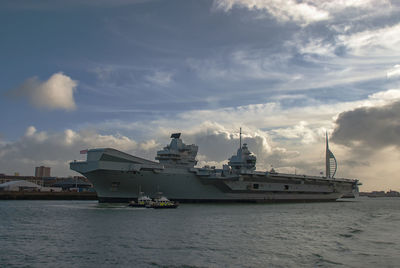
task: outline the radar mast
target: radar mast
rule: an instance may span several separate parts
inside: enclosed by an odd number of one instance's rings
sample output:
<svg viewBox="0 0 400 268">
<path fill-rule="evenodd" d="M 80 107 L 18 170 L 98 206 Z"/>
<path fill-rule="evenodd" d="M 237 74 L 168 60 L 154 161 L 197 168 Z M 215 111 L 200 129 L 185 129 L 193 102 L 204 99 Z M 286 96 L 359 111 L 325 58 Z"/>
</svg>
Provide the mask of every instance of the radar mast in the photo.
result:
<svg viewBox="0 0 400 268">
<path fill-rule="evenodd" d="M 242 128 L 240 126 L 240 144 L 239 148 L 242 148 L 242 138 L 241 140 L 242 131 L 241 133 Z"/>
</svg>

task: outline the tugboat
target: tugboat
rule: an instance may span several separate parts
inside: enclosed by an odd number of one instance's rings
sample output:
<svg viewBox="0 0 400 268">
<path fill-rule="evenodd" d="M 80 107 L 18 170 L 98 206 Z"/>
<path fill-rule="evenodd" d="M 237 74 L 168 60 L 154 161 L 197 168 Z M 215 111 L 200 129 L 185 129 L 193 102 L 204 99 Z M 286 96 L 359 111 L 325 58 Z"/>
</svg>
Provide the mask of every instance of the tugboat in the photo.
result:
<svg viewBox="0 0 400 268">
<path fill-rule="evenodd" d="M 145 207 L 157 209 L 159 209 L 176 208 L 180 205 L 178 204 L 180 203 L 171 201 L 160 193 L 159 193 L 158 197 L 154 199 L 154 201 L 148 206 Z"/>
<path fill-rule="evenodd" d="M 131 200 L 128 206 L 133 207 L 145 207 L 149 206 L 153 202 L 151 198 L 143 193 L 144 192 L 140 192 L 139 195 L 137 202 Z"/>
</svg>

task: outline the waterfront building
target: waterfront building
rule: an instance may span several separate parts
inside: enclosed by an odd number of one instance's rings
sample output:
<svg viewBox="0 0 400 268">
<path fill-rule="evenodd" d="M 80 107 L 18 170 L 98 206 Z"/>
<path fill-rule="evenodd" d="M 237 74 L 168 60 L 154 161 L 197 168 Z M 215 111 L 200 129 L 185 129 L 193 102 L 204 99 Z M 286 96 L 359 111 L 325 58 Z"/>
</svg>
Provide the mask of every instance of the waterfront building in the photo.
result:
<svg viewBox="0 0 400 268">
<path fill-rule="evenodd" d="M 81 185 L 81 188 L 93 188 L 92 184 L 88 181 L 88 179 L 82 176 L 67 177 L 47 177 L 25 176 L 16 176 L 12 175 L 0 174 L 0 184 L 2 184 L 8 182 L 24 180 L 39 185 L 43 187 L 58 187 L 56 186 L 52 186 L 55 184 L 66 181 L 73 181 L 73 183 L 69 183 L 75 185 L 77 181 L 78 187 L 79 189 Z"/>
<path fill-rule="evenodd" d="M 50 167 L 40 166 L 35 168 L 35 177 L 50 177 L 50 172 L 51 168 Z"/>
<path fill-rule="evenodd" d="M 11 181 L 0 184 L 0 191 L 40 191 L 41 188 L 43 188 L 39 185 L 28 181 L 22 180 L 14 180 L 16 181 Z"/>
</svg>

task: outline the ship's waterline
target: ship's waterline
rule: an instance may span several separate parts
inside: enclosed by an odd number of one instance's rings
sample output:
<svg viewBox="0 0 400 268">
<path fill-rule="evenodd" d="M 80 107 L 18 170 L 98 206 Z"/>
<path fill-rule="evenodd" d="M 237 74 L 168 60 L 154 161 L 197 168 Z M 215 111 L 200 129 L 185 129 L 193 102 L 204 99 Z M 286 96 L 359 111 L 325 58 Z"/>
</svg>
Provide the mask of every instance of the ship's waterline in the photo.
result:
<svg viewBox="0 0 400 268">
<path fill-rule="evenodd" d="M 358 194 L 358 181 L 354 180 L 278 173 L 271 171 L 260 172 L 255 170 L 256 158 L 249 150 L 246 144 L 240 144 L 237 154 L 231 157 L 228 164 L 219 169 L 212 167 L 195 168 L 197 149 L 197 145 L 185 145 L 180 138 L 180 133 L 171 135 L 172 140 L 170 144 L 157 153 L 156 162 L 130 155 L 111 148 L 89 150 L 87 154 L 87 161 L 70 163 L 71 169 L 78 171 L 89 179 L 93 184 L 97 192 L 100 202 L 123 202 L 136 199 L 141 191 L 151 196 L 161 191 L 172 200 L 177 200 L 182 202 L 221 201 L 242 201 L 265 202 L 300 201 L 332 201 L 350 193 L 354 195 Z"/>
</svg>

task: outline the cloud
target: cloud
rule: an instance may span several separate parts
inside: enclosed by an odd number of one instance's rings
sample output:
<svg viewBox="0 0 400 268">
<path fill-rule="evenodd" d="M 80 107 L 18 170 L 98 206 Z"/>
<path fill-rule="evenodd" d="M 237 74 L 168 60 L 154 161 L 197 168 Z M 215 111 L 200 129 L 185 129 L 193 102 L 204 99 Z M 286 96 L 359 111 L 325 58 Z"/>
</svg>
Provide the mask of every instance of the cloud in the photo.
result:
<svg viewBox="0 0 400 268">
<path fill-rule="evenodd" d="M 108 80 L 113 74 L 115 72 L 115 68 L 111 65 L 107 65 L 109 66 L 97 66 L 90 70 L 89 71 L 94 73 L 99 80 L 104 81 Z"/>
<path fill-rule="evenodd" d="M 160 71 L 154 71 L 152 74 L 148 75 L 145 76 L 145 79 L 149 82 L 153 84 L 155 84 L 159 86 L 165 86 L 169 85 L 172 81 L 173 73 Z"/>
<path fill-rule="evenodd" d="M 221 81 L 221 80 L 238 82 L 245 81 L 269 80 L 270 81 L 291 81 L 298 76 L 288 74 L 286 68 L 291 56 L 278 53 L 269 54 L 263 50 L 253 49 L 249 49 L 247 50 L 236 50 L 228 53 L 228 57 L 224 58 L 217 56 L 211 59 L 188 59 L 186 62 L 189 68 L 196 72 L 198 76 L 204 80 L 212 80 Z"/>
<path fill-rule="evenodd" d="M 178 125 L 183 126 L 187 123 L 189 127 L 193 127 L 193 122 L 202 122 L 207 121 L 212 122 L 216 122 L 222 125 L 233 125 L 238 129 L 240 125 L 245 126 L 250 126 L 256 128 L 267 128 L 280 129 L 289 127 L 291 128 L 303 121 L 304 126 L 316 128 L 325 127 L 329 127 L 332 119 L 341 112 L 352 110 L 361 107 L 369 107 L 382 106 L 392 102 L 397 99 L 400 99 L 400 90 L 391 89 L 393 90 L 382 91 L 371 95 L 364 99 L 353 101 L 325 103 L 315 100 L 309 100 L 309 105 L 289 107 L 283 107 L 279 101 L 247 105 L 209 110 L 196 110 L 179 114 L 176 121 L 155 121 L 156 124 L 167 125 Z"/>
<path fill-rule="evenodd" d="M 336 125 L 331 139 L 336 143 L 341 144 L 355 148 L 364 150 L 368 149 L 375 150 L 380 150 L 386 147 L 392 146 L 400 148 L 400 123 L 398 119 L 400 118 L 400 100 L 380 107 L 364 107 L 340 113 L 336 121 Z"/>
<path fill-rule="evenodd" d="M 400 78 L 400 65 L 398 64 L 394 66 L 393 67 L 393 68 L 387 72 L 387 78 Z"/>
<path fill-rule="evenodd" d="M 399 55 L 397 54 L 400 53 L 400 24 L 396 24 L 394 25 L 376 29 L 362 31 L 348 35 L 339 35 L 337 38 L 338 43 L 345 46 L 351 53 L 357 56 L 386 56 L 389 54 Z"/>
<path fill-rule="evenodd" d="M 60 72 L 54 74 L 46 81 L 41 81 L 36 77 L 29 78 L 19 87 L 10 91 L 9 96 L 28 99 L 29 102 L 34 106 L 38 108 L 44 108 L 53 110 L 55 109 L 68 110 L 72 110 L 76 109 L 76 103 L 75 105 L 74 95 L 78 82 Z"/>
<path fill-rule="evenodd" d="M 196 62 L 192 61 L 202 77 L 219 79 L 252 80 L 261 79 L 273 81 L 272 87 L 286 90 L 309 89 L 359 83 L 366 81 L 383 79 L 386 75 L 385 65 L 391 65 L 398 59 L 400 43 L 400 25 L 395 15 L 400 9 L 399 4 L 389 1 L 366 0 L 362 1 L 320 1 L 316 0 L 296 1 L 282 1 L 214 0 L 214 8 L 218 10 L 229 11 L 235 8 L 247 9 L 258 13 L 266 12 L 279 21 L 291 21 L 301 25 L 307 25 L 318 22 L 318 26 L 303 27 L 293 32 L 281 25 L 274 27 L 281 27 L 285 37 L 289 33 L 291 37 L 278 41 L 284 44 L 281 50 L 266 51 L 261 49 L 261 53 L 252 48 L 245 50 L 242 46 L 240 51 L 233 52 L 231 58 L 227 59 L 225 64 L 216 58 Z M 281 63 L 270 55 L 276 56 L 280 53 Z M 285 77 L 301 77 L 294 81 Z M 388 72 L 388 76 L 395 77 L 395 73 Z M 313 14 L 325 14 L 321 16 L 313 17 Z M 315 76 L 316 71 L 319 75 Z"/>
<path fill-rule="evenodd" d="M 271 132 L 275 134 L 281 138 L 292 139 L 299 139 L 301 143 L 306 144 L 310 144 L 314 143 L 322 136 L 326 129 L 322 127 L 315 127 L 309 126 L 309 123 L 304 121 L 300 121 L 298 124 L 292 127 L 285 128 L 281 128 L 273 129 Z"/>
<path fill-rule="evenodd" d="M 286 51 L 278 52 L 271 52 L 267 50 L 250 48 L 237 50 L 227 53 L 227 57 L 217 57 L 206 59 L 188 59 L 186 62 L 189 68 L 204 82 L 211 83 L 215 87 L 220 87 L 219 84 L 228 85 L 233 96 L 243 95 L 248 98 L 254 96 L 264 96 L 267 91 L 272 98 L 274 94 L 279 94 L 297 91 L 311 91 L 317 89 L 330 89 L 326 98 L 337 97 L 336 91 L 331 87 L 357 87 L 359 94 L 366 90 L 359 87 L 358 83 L 379 81 L 386 78 L 386 70 L 381 66 L 392 65 L 392 61 L 397 61 L 395 57 L 383 57 L 377 58 L 371 53 L 371 57 L 342 57 L 336 55 L 337 49 L 345 46 L 318 37 L 307 40 L 301 35 L 296 35 L 289 41 L 285 41 L 283 45 Z M 222 98 L 231 97 L 224 92 Z M 350 94 L 347 90 L 345 93 Z"/>
<path fill-rule="evenodd" d="M 215 0 L 214 3 L 214 8 L 221 9 L 225 11 L 229 11 L 235 6 L 247 8 L 250 10 L 265 10 L 279 21 L 285 22 L 288 21 L 293 21 L 304 24 L 310 24 L 308 23 L 329 19 L 329 14 L 326 10 L 322 10 L 313 3 L 305 2 L 290 1 L 275 0 L 269 1 L 257 0 L 253 1 L 241 0 Z"/>
<path fill-rule="evenodd" d="M 295 100 L 299 98 L 302 100 L 304 105 L 300 106 L 292 106 L 284 107 L 281 103 L 287 101 L 287 96 L 279 97 L 270 102 L 232 107 L 188 111 L 171 114 L 168 116 L 159 116 L 152 120 L 134 121 L 112 120 L 90 125 L 93 129 L 100 129 L 104 131 L 120 131 L 126 133 L 133 133 L 138 137 L 147 139 L 150 132 L 152 137 L 158 140 L 168 137 L 170 133 L 179 131 L 187 133 L 195 130 L 200 132 L 201 128 L 208 129 L 210 124 L 215 124 L 219 125 L 218 129 L 223 128 L 222 132 L 227 131 L 231 133 L 236 133 L 239 127 L 246 127 L 253 130 L 264 129 L 275 139 L 279 139 L 279 142 L 286 142 L 286 140 L 291 140 L 303 144 L 311 144 L 323 140 L 324 134 L 326 130 L 331 131 L 334 127 L 334 121 L 340 113 L 363 107 L 378 107 L 386 105 L 400 99 L 400 90 L 392 89 L 386 91 L 382 91 L 372 94 L 366 98 L 360 100 L 325 103 L 303 95 L 295 96 Z"/>
<path fill-rule="evenodd" d="M 345 0 L 331 1 L 309 0 L 300 1 L 290 0 L 214 0 L 213 5 L 214 9 L 221 10 L 227 12 L 231 10 L 235 7 L 240 8 L 246 8 L 250 10 L 268 13 L 279 22 L 293 22 L 303 26 L 322 21 L 337 21 L 339 25 L 344 21 L 350 20 L 354 23 L 360 17 L 364 19 L 371 17 L 381 16 L 390 14 L 395 6 L 391 1 L 367 0 L 357 0 L 351 1 Z M 262 16 L 254 16 L 257 18 L 262 18 Z"/>
<path fill-rule="evenodd" d="M 303 45 L 301 43 L 299 44 L 295 41 L 286 42 L 286 44 L 291 45 L 297 45 L 300 53 L 305 54 L 314 54 L 322 56 L 326 58 L 327 57 L 334 57 L 335 47 L 333 43 L 327 42 L 321 38 L 314 38 L 316 39 L 312 39 L 308 40 L 307 44 Z"/>
<path fill-rule="evenodd" d="M 367 106 L 380 106 L 389 104 L 399 99 L 400 99 L 400 89 L 391 89 L 384 91 L 380 91 L 370 95 L 368 99 L 372 102 Z"/>
</svg>

